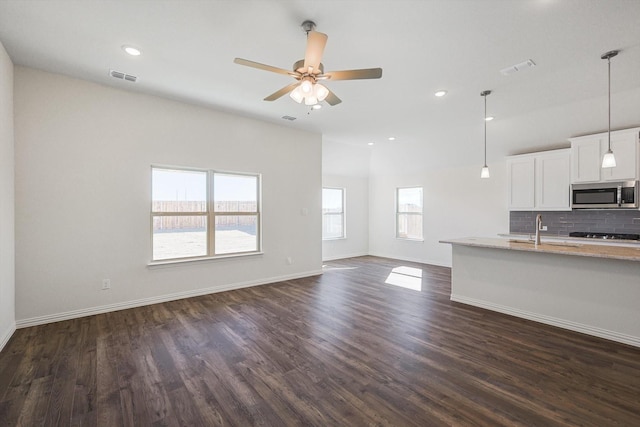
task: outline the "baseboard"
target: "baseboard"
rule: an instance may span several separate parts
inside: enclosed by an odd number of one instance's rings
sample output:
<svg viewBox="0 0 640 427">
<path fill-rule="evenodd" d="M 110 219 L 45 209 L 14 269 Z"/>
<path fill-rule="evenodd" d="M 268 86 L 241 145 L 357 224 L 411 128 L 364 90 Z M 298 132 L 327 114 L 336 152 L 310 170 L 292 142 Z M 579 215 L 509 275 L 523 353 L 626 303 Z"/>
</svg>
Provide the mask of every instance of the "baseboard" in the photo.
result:
<svg viewBox="0 0 640 427">
<path fill-rule="evenodd" d="M 2 351 L 5 346 L 8 342 L 9 340 L 12 336 L 16 329 L 16 322 L 12 322 L 6 330 L 0 333 L 0 351 Z"/>
<path fill-rule="evenodd" d="M 396 255 L 386 254 L 378 252 L 373 253 L 369 253 L 369 255 L 379 257 L 411 262 L 431 265 L 443 267 L 451 268 L 452 265 L 438 261 L 426 259 L 421 259 L 409 257 L 399 257 Z"/>
<path fill-rule="evenodd" d="M 342 255 L 338 255 L 325 258 L 323 258 L 323 262 L 328 261 L 351 258 L 360 257 L 369 255 L 369 253 L 365 252 L 361 252 L 363 253 L 355 253 Z"/>
<path fill-rule="evenodd" d="M 453 301 L 474 306 L 533 321 L 598 337 L 626 344 L 640 348 L 640 337 L 633 336 L 591 326 L 558 318 L 543 315 L 496 304 L 459 295 L 452 294 L 450 298 Z"/>
<path fill-rule="evenodd" d="M 94 315 L 165 302 L 209 294 L 222 292 L 256 286 L 276 283 L 284 281 L 319 275 L 323 274 L 323 270 L 314 270 L 303 273 L 273 277 L 256 281 L 250 281 L 199 289 L 188 291 L 169 294 L 129 301 L 93 307 L 48 315 L 17 320 L 14 328 L 23 328 Z"/>
</svg>

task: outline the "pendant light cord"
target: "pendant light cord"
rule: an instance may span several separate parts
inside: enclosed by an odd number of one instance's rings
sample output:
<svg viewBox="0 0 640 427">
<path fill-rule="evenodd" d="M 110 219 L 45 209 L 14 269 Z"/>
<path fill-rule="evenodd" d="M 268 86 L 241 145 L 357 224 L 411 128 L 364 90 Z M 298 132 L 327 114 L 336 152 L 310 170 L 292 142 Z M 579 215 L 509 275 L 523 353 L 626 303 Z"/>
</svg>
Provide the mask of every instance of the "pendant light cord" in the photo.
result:
<svg viewBox="0 0 640 427">
<path fill-rule="evenodd" d="M 486 93 L 484 96 L 484 166 L 488 165 L 486 160 L 487 154 L 486 156 L 487 149 L 486 137 L 487 121 L 486 119 L 487 115 L 487 104 Z"/>
<path fill-rule="evenodd" d="M 610 74 L 611 76 L 610 67 L 611 63 L 610 61 L 611 57 L 610 56 L 606 59 L 608 59 L 608 147 L 609 153 L 611 150 L 611 140 L 610 136 L 611 130 L 611 81 Z"/>
</svg>

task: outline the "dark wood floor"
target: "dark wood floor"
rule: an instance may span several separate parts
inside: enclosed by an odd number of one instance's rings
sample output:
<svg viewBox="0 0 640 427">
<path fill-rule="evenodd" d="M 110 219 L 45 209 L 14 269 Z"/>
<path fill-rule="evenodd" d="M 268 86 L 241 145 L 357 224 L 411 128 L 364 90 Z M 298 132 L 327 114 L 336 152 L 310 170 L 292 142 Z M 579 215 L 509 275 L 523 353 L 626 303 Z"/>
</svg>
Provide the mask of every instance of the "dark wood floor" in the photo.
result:
<svg viewBox="0 0 640 427">
<path fill-rule="evenodd" d="M 371 257 L 363 257 L 329 263 L 323 276 L 205 296 L 18 330 L 0 355 L 0 425 L 80 425 L 119 426 L 174 425 L 197 426 L 222 425 L 413 426 L 461 425 L 588 426 L 640 426 L 640 349 L 622 345 L 450 302 L 450 269 Z M 421 292 L 391 285 L 384 282 L 418 283 Z M 402 266 L 415 268 L 395 270 Z"/>
</svg>

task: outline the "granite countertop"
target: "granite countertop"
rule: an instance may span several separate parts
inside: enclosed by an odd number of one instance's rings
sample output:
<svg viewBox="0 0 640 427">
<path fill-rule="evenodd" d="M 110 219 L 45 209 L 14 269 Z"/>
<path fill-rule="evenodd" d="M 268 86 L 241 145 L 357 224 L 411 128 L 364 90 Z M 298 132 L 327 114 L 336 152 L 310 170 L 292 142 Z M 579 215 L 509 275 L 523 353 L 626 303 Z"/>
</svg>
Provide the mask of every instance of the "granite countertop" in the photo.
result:
<svg viewBox="0 0 640 427">
<path fill-rule="evenodd" d="M 540 245 L 536 246 L 533 242 L 526 239 L 510 238 L 512 239 L 499 238 L 477 237 L 464 238 L 445 240 L 441 240 L 440 243 L 498 249 L 523 251 L 536 252 L 589 257 L 614 259 L 636 261 L 640 261 L 640 246 L 628 246 L 580 243 L 571 241 L 565 242 L 543 241 Z"/>
<path fill-rule="evenodd" d="M 544 233 L 540 235 L 543 242 L 549 241 L 556 242 L 582 243 L 596 245 L 608 245 L 621 246 L 640 247 L 640 241 L 634 240 L 612 240 L 576 237 L 553 235 Z M 497 235 L 503 238 L 510 239 L 531 240 L 536 233 L 531 234 L 521 233 L 502 233 Z"/>
</svg>

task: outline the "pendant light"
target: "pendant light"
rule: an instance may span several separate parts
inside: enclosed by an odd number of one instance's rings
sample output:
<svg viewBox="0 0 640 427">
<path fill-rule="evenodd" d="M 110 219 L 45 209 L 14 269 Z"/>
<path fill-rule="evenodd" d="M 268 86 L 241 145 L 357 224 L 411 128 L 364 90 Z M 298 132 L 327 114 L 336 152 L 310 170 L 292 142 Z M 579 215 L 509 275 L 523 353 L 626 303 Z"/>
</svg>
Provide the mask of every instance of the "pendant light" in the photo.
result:
<svg viewBox="0 0 640 427">
<path fill-rule="evenodd" d="M 490 178 L 489 167 L 488 169 L 486 158 L 486 152 L 487 144 L 486 131 L 487 121 L 486 119 L 487 115 L 486 98 L 491 92 L 490 90 L 486 90 L 480 93 L 484 98 L 484 115 L 483 119 L 484 125 L 484 165 L 482 168 L 480 178 Z"/>
<path fill-rule="evenodd" d="M 608 63 L 608 151 L 604 154 L 602 162 L 602 168 L 609 168 L 616 167 L 616 162 L 614 154 L 611 148 L 611 84 L 610 59 L 616 56 L 619 52 L 618 50 L 614 50 L 606 53 L 601 56 L 601 59 L 607 59 Z"/>
</svg>

